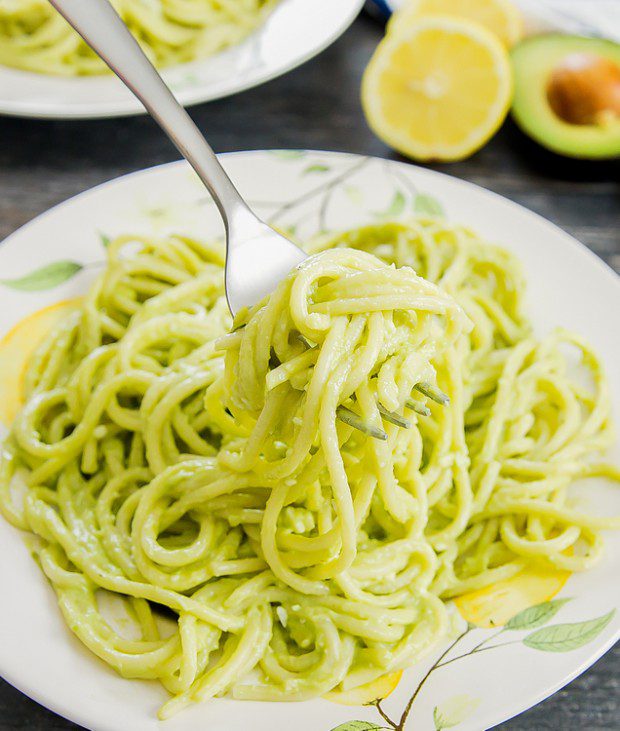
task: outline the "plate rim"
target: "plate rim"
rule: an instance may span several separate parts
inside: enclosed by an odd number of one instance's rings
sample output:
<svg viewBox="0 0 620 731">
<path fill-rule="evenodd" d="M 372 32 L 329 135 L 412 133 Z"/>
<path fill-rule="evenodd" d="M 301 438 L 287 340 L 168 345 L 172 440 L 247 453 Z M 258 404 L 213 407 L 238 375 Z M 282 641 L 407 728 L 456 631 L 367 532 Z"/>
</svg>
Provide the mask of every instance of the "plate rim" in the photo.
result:
<svg viewBox="0 0 620 731">
<path fill-rule="evenodd" d="M 260 74 L 248 81 L 232 83 L 228 89 L 213 93 L 205 93 L 204 87 L 199 86 L 180 92 L 173 92 L 181 105 L 186 108 L 234 96 L 245 91 L 261 86 L 291 72 L 319 55 L 339 39 L 350 27 L 361 12 L 366 0 L 349 0 L 351 6 L 342 23 L 335 27 L 316 45 L 305 53 L 295 57 L 276 69 Z M 133 97 L 111 103 L 103 109 L 94 104 L 89 108 L 77 107 L 74 112 L 57 107 L 44 111 L 34 108 L 30 102 L 21 100 L 14 102 L 3 100 L 0 94 L 0 116 L 19 118 L 49 120 L 66 120 L 108 119 L 140 116 L 149 114 L 142 104 Z M 0 71 L 6 70 L 27 76 L 38 76 L 47 77 L 47 75 L 0 65 Z M 181 67 L 189 64 L 177 64 Z M 52 79 L 59 78 L 51 75 Z"/>
<path fill-rule="evenodd" d="M 573 248 L 585 253 L 607 278 L 620 288 L 620 275 L 590 248 L 559 225 L 521 204 L 480 184 L 410 162 L 367 154 L 340 150 L 314 149 L 295 147 L 276 147 L 272 148 L 257 148 L 216 153 L 218 158 L 225 160 L 230 157 L 243 156 L 250 154 L 271 154 L 285 152 L 302 152 L 309 155 L 324 155 L 342 157 L 364 158 L 386 162 L 406 170 L 414 170 L 419 174 L 442 180 L 454 181 L 475 189 L 479 192 L 534 217 L 549 230 L 559 233 Z M 190 164 L 182 158 L 138 169 L 106 180 L 71 196 L 43 211 L 21 225 L 0 241 L 0 247 L 26 228 L 62 207 L 112 184 L 155 172 L 165 168 L 184 167 Z"/>
<path fill-rule="evenodd" d="M 521 213 L 533 217 L 540 226 L 553 235 L 560 236 L 564 243 L 585 254 L 615 289 L 615 295 L 620 299 L 620 275 L 593 251 L 574 236 L 540 214 L 515 201 L 476 183 L 448 174 L 403 161 L 344 151 L 291 148 L 274 148 L 235 151 L 218 154 L 224 161 L 228 158 L 270 154 L 291 150 L 304 152 L 308 155 L 377 160 L 424 177 L 459 184 Z M 512 719 L 550 697 L 584 673 L 620 640 L 620 616 L 616 615 L 611 624 L 613 631 L 606 641 L 593 648 L 580 664 L 555 682 L 520 702 L 516 700 L 509 710 L 492 710 L 475 717 L 476 728 L 492 728 L 505 721 Z M 107 180 L 61 201 L 20 226 L 0 242 L 0 259 L 4 244 L 19 236 L 31 227 L 41 222 L 61 208 L 71 206 L 82 198 L 119 183 L 175 169 L 191 169 L 185 160 L 176 160 L 133 171 Z M 49 696 L 44 691 L 31 687 L 8 668 L 0 667 L 0 677 L 36 703 L 64 718 L 94 731 L 118 731 L 108 722 L 93 724 L 92 719 L 77 706 L 71 708 Z"/>
</svg>

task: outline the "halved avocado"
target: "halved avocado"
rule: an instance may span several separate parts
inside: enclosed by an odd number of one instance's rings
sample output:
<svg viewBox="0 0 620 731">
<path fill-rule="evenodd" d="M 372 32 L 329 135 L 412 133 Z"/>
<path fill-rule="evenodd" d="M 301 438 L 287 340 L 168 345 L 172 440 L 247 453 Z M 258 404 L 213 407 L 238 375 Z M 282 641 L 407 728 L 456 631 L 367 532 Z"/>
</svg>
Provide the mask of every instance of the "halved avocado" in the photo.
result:
<svg viewBox="0 0 620 731">
<path fill-rule="evenodd" d="M 533 36 L 519 44 L 512 51 L 515 85 L 512 115 L 522 130 L 542 145 L 556 152 L 570 157 L 596 159 L 620 157 L 620 44 L 608 40 L 556 34 Z"/>
</svg>

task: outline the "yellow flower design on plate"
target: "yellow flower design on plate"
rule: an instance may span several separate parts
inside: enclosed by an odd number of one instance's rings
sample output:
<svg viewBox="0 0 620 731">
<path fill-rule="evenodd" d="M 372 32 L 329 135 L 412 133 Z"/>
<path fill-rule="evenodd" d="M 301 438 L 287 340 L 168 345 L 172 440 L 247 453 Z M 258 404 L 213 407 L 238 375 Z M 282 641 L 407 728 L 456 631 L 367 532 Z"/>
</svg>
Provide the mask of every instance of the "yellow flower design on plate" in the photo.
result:
<svg viewBox="0 0 620 731">
<path fill-rule="evenodd" d="M 36 349 L 50 332 L 67 314 L 75 309 L 79 303 L 79 298 L 59 302 L 35 312 L 18 322 L 0 341 L 0 423 L 10 426 L 23 405 L 23 375 L 28 361 Z"/>
<path fill-rule="evenodd" d="M 500 627 L 506 624 L 511 617 L 530 607 L 553 599 L 563 588 L 571 574 L 567 571 L 542 567 L 533 567 L 525 569 L 512 578 L 497 583 L 483 589 L 467 593 L 455 599 L 454 602 L 461 616 L 473 625 L 484 628 Z"/>
<path fill-rule="evenodd" d="M 396 688 L 402 676 L 402 670 L 386 674 L 368 683 L 346 691 L 341 691 L 335 690 L 328 693 L 323 697 L 328 700 L 343 705 L 368 705 L 388 697 Z"/>
</svg>

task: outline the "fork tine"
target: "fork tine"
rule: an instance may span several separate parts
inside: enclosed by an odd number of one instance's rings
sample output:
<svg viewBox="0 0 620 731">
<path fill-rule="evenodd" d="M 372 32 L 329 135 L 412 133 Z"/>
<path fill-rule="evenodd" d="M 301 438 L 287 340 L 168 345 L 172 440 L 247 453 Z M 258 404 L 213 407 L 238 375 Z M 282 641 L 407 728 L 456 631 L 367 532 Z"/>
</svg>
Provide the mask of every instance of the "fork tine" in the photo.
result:
<svg viewBox="0 0 620 731">
<path fill-rule="evenodd" d="M 382 417 L 387 421 L 399 427 L 407 429 L 411 428 L 411 422 L 404 417 L 394 412 L 389 411 L 383 407 L 381 403 L 377 403 L 378 409 Z"/>
<path fill-rule="evenodd" d="M 426 416 L 430 416 L 431 412 L 430 410 L 423 402 L 411 399 L 405 402 L 405 406 L 410 409 L 421 415 Z"/>
<path fill-rule="evenodd" d="M 449 397 L 438 388 L 427 382 L 421 382 L 416 384 L 413 388 L 437 403 L 441 405 L 447 405 L 450 401 Z"/>
<path fill-rule="evenodd" d="M 337 408 L 336 413 L 337 417 L 344 423 L 372 437 L 384 441 L 389 437 L 385 431 L 377 427 L 370 425 L 363 421 L 359 415 L 342 405 Z"/>
</svg>

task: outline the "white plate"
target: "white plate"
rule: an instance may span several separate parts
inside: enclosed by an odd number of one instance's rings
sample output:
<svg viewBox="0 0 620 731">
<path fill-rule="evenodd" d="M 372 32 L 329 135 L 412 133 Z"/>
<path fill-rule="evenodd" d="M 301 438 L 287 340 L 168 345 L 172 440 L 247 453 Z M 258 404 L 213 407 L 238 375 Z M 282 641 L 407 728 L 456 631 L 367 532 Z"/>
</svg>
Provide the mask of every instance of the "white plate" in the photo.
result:
<svg viewBox="0 0 620 731">
<path fill-rule="evenodd" d="M 468 183 L 414 166 L 343 154 L 290 152 L 242 152 L 222 157 L 232 177 L 258 212 L 281 227 L 293 226 L 302 240 L 324 229 L 338 229 L 410 213 L 413 207 L 441 206 L 451 221 L 467 223 L 489 239 L 516 252 L 525 266 L 529 285 L 529 311 L 540 333 L 562 324 L 586 336 L 600 353 L 612 382 L 616 415 L 620 415 L 620 344 L 612 315 L 620 310 L 620 279 L 595 256 L 561 230 L 520 206 Z M 53 593 L 17 532 L 0 520 L 0 587 L 0 673 L 11 683 L 42 704 L 84 726 L 99 731 L 162 731 L 188 731 L 208 727 L 210 731 L 271 731 L 281 729 L 328 731 L 352 719 L 381 724 L 376 708 L 339 706 L 322 699 L 300 704 L 263 704 L 220 699 L 194 706 L 162 725 L 154 715 L 167 694 L 155 683 L 124 680 L 88 652 L 64 626 Z M 207 237 L 222 235 L 215 208 L 185 164 L 177 163 L 126 176 L 83 194 L 47 212 L 11 236 L 0 247 L 0 279 L 19 277 L 50 263 L 64 261 L 84 266 L 56 267 L 56 286 L 30 293 L 0 286 L 0 337 L 27 315 L 49 304 L 82 294 L 103 264 L 102 236 L 126 232 L 164 233 L 171 230 Z M 542 652 L 522 644 L 529 631 L 506 631 L 504 637 L 514 643 L 465 657 L 431 673 L 415 701 L 406 730 L 431 731 L 440 717 L 461 731 L 486 729 L 537 703 L 581 673 L 612 645 L 620 633 L 620 617 L 616 613 L 604 628 L 582 625 L 581 646 L 566 652 Z M 573 598 L 545 626 L 584 622 L 608 615 L 620 605 L 620 534 L 609 534 L 605 560 L 590 572 L 572 576 L 559 595 Z M 446 645 L 425 662 L 405 673 L 384 707 L 394 717 L 400 717 L 406 702 Z M 620 513 L 620 495 L 616 489 L 590 482 L 587 505 L 593 512 Z M 448 659 L 490 639 L 494 631 L 474 628 L 451 650 Z M 49 277 L 38 282 L 48 287 L 55 281 Z M 60 283 L 62 272 L 74 275 Z"/>
<path fill-rule="evenodd" d="M 181 103 L 187 106 L 220 98 L 251 88 L 283 74 L 318 54 L 340 36 L 359 13 L 363 0 L 281 0 L 262 25 L 243 42 L 206 59 L 172 67 L 164 70 L 162 75 Z M 143 107 L 116 77 L 111 75 L 65 78 L 33 73 L 0 66 L 0 114 L 40 118 L 102 118 L 145 113 Z"/>
</svg>

